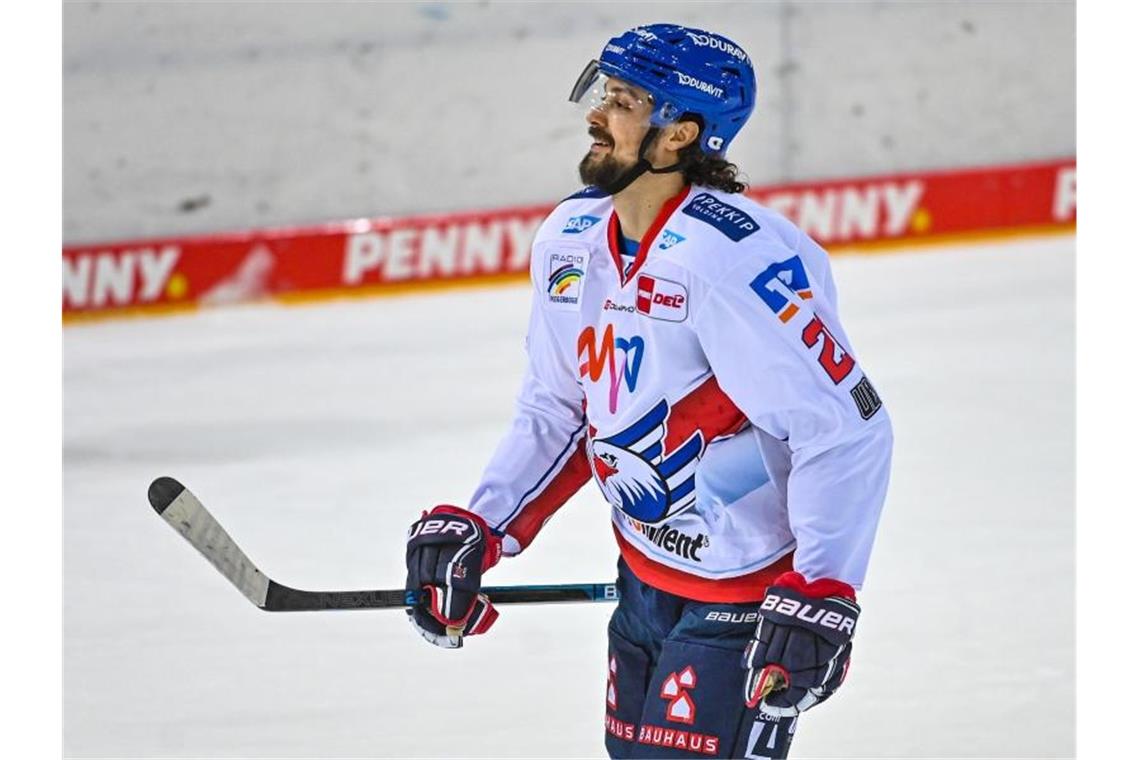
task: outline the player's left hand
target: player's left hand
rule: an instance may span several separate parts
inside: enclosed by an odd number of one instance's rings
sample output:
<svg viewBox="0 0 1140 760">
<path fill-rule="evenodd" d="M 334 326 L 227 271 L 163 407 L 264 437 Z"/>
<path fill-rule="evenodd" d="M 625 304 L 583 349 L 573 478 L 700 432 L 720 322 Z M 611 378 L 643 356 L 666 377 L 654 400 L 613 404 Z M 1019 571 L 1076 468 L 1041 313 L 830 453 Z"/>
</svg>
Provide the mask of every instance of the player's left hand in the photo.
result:
<svg viewBox="0 0 1140 760">
<path fill-rule="evenodd" d="M 753 638 L 743 654 L 742 665 L 748 670 L 744 697 L 747 705 L 775 718 L 797 715 L 831 696 L 843 681 L 848 667 L 856 621 L 860 613 L 853 587 L 839 581 L 822 579 L 808 583 L 800 573 L 786 571 L 769 587 L 761 608 L 761 618 Z"/>
</svg>

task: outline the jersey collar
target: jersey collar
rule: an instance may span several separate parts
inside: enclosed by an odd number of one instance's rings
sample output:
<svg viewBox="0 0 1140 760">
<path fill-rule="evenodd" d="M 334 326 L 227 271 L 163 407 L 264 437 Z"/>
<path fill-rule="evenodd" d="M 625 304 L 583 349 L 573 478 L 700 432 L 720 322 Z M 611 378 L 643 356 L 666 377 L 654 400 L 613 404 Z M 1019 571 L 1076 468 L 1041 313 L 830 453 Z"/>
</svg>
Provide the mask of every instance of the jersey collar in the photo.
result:
<svg viewBox="0 0 1140 760">
<path fill-rule="evenodd" d="M 618 275 L 620 285 L 624 287 L 629 283 L 645 262 L 652 246 L 665 224 L 689 193 L 692 185 L 686 184 L 679 193 L 666 201 L 643 238 L 634 261 L 626 273 L 621 254 L 620 227 L 616 211 L 611 210 L 607 233 L 608 246 Z"/>
</svg>

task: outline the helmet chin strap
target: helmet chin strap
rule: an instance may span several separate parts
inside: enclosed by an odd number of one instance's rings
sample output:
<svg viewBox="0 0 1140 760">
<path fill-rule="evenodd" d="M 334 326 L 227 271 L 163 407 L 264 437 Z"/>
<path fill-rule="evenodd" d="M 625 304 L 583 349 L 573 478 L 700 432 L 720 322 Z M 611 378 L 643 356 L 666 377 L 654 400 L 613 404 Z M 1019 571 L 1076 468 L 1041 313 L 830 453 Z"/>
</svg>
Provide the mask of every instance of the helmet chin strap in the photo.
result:
<svg viewBox="0 0 1140 760">
<path fill-rule="evenodd" d="M 598 187 L 610 195 L 615 195 L 625 189 L 643 174 L 647 172 L 653 174 L 663 174 L 681 171 L 682 167 L 681 162 L 662 168 L 654 168 L 644 155 L 660 131 L 659 127 L 651 127 L 641 142 L 638 153 L 638 161 L 629 169 L 620 175 L 612 182 L 598 185 Z"/>
</svg>

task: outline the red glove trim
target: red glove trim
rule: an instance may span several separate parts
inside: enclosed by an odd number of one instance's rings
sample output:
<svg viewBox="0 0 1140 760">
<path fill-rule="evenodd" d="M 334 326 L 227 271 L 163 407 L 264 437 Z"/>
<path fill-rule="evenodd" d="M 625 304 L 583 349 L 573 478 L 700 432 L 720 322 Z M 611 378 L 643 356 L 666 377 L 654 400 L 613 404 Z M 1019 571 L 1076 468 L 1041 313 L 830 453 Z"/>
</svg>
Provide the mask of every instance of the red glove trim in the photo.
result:
<svg viewBox="0 0 1140 760">
<path fill-rule="evenodd" d="M 435 506 L 429 514 L 451 514 L 469 519 L 476 523 L 481 531 L 486 543 L 486 550 L 484 551 L 481 571 L 485 572 L 500 561 L 502 554 L 502 541 L 501 537 L 492 532 L 484 519 L 478 514 L 457 506 L 444 504 Z"/>
<path fill-rule="evenodd" d="M 477 597 L 476 604 L 477 609 L 481 604 L 482 608 L 478 617 L 470 623 L 470 629 L 467 635 L 476 635 L 484 633 L 492 626 L 499 616 L 499 612 L 495 609 L 487 596 L 482 594 Z"/>
<path fill-rule="evenodd" d="M 427 610 L 431 616 L 443 625 L 462 628 L 466 625 L 475 607 L 477 599 L 473 600 L 471 604 L 462 616 L 454 619 L 445 617 L 442 612 L 442 599 L 443 589 L 435 586 L 424 586 L 423 588 L 429 595 L 429 604 Z"/>
<path fill-rule="evenodd" d="M 856 594 L 852 586 L 840 581 L 826 578 L 818 579 L 809 583 L 801 573 L 790 571 L 779 575 L 769 587 L 782 586 L 788 587 L 806 596 L 814 598 L 821 598 L 837 596 L 856 602 Z"/>
</svg>

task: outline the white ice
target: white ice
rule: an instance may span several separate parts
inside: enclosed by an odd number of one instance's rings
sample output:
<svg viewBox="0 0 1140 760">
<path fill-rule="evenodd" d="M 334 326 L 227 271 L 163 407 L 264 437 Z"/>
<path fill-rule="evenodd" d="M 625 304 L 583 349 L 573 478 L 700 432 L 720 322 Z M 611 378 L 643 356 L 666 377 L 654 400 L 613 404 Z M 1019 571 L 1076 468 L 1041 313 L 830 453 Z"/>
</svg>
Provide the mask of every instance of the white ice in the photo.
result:
<svg viewBox="0 0 1140 760">
<path fill-rule="evenodd" d="M 606 621 L 611 608 L 603 604 L 505 607 L 495 629 L 458 651 L 437 651 L 416 636 L 398 611 L 269 614 L 255 609 L 148 508 L 144 492 L 153 477 L 169 473 L 191 486 L 264 572 L 289 585 L 330 589 L 402 586 L 404 528 L 420 509 L 442 502 L 464 503 L 508 420 L 520 372 L 528 289 L 520 286 L 296 307 L 260 305 L 175 317 L 73 326 L 64 330 L 65 751 L 68 756 L 239 756 L 602 757 Z M 897 440 L 892 482 L 866 589 L 850 679 L 834 699 L 803 717 L 792 757 L 1063 757 L 1074 753 L 1074 240 L 1068 236 L 835 259 L 844 325 L 893 416 Z M 589 483 L 524 554 L 491 571 L 495 584 L 607 580 L 617 555 L 602 498 Z"/>
</svg>

